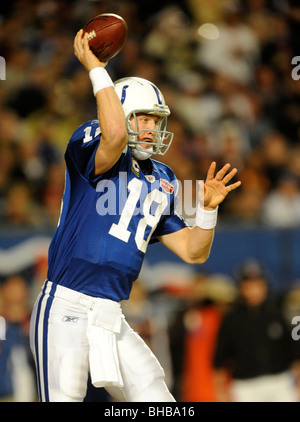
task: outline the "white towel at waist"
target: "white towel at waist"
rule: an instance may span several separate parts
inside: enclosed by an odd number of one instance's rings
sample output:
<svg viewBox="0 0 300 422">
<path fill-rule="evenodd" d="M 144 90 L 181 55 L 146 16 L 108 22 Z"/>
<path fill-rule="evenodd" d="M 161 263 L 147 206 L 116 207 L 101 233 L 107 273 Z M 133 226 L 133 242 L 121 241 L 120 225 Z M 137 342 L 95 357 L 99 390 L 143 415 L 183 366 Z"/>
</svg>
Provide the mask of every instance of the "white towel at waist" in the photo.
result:
<svg viewBox="0 0 300 422">
<path fill-rule="evenodd" d="M 120 367 L 117 346 L 116 334 L 120 333 L 122 321 L 122 314 L 120 305 L 118 303 L 103 299 L 97 299 L 93 305 L 92 309 L 88 309 L 88 327 L 87 334 L 90 347 L 89 358 L 91 381 L 94 386 L 99 387 L 112 386 L 123 387 L 123 382 Z"/>
</svg>

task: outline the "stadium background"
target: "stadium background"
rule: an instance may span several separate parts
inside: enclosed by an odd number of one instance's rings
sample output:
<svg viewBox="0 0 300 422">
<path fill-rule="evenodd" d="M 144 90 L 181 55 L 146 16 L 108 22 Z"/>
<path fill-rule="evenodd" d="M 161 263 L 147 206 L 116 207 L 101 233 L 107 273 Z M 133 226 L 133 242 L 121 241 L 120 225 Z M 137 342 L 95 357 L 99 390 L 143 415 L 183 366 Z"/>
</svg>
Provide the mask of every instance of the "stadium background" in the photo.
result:
<svg viewBox="0 0 300 422">
<path fill-rule="evenodd" d="M 299 292 L 300 266 L 299 258 L 300 246 L 300 73 L 297 69 L 297 56 L 300 64 L 300 7 L 295 0 L 251 0 L 238 2 L 226 0 L 147 1 L 96 1 L 17 0 L 2 3 L 0 9 L 0 55 L 6 60 L 6 79 L 0 81 L 0 279 L 0 313 L 9 321 L 21 324 L 26 333 L 32 301 L 45 277 L 47 248 L 57 223 L 64 186 L 64 149 L 73 130 L 96 113 L 94 99 L 87 74 L 73 54 L 73 35 L 92 17 L 103 12 L 119 13 L 127 21 L 129 32 L 127 43 L 123 51 L 109 63 L 107 68 L 113 80 L 132 74 L 151 80 L 160 87 L 172 112 L 168 128 L 175 133 L 172 147 L 162 161 L 171 166 L 180 181 L 202 179 L 211 161 L 216 160 L 219 167 L 227 161 L 238 168 L 243 187 L 232 193 L 220 207 L 219 220 L 211 256 L 205 265 L 195 269 L 182 263 L 159 245 L 149 247 L 139 283 L 143 286 L 147 301 L 157 314 L 168 320 L 185 299 L 195 272 L 216 277 L 227 285 L 235 286 L 236 268 L 248 259 L 257 259 L 267 270 L 273 294 L 280 296 L 280 303 Z M 5 386 L 0 377 L 0 397 L 18 400 L 32 400 L 30 394 L 12 392 L 13 380 Z M 0 355 L 0 375 L 7 376 L 9 360 Z M 183 197 L 193 197 L 193 191 L 183 191 Z M 172 381 L 172 369 L 168 375 Z"/>
</svg>

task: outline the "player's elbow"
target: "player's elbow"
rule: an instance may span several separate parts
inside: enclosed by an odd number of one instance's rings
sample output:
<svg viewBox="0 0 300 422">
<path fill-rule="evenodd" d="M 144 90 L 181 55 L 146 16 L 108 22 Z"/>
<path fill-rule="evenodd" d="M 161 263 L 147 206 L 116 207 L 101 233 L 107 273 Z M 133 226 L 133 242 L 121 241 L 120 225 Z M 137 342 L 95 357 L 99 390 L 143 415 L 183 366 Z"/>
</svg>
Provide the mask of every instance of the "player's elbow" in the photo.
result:
<svg viewBox="0 0 300 422">
<path fill-rule="evenodd" d="M 127 131 L 126 124 L 120 123 L 119 125 L 118 123 L 114 129 L 114 134 L 113 136 L 119 141 L 123 143 L 127 143 L 128 139 L 128 135 Z"/>
<path fill-rule="evenodd" d="M 205 253 L 201 253 L 203 254 L 192 256 L 194 255 L 189 255 L 183 260 L 187 263 L 193 265 L 193 264 L 196 265 L 203 264 L 208 260 L 210 253 L 211 252 L 207 252 Z"/>
<path fill-rule="evenodd" d="M 201 255 L 200 257 L 196 258 L 192 261 L 192 264 L 198 264 L 196 265 L 203 264 L 208 260 L 209 256 L 209 254 L 205 255 Z"/>
</svg>

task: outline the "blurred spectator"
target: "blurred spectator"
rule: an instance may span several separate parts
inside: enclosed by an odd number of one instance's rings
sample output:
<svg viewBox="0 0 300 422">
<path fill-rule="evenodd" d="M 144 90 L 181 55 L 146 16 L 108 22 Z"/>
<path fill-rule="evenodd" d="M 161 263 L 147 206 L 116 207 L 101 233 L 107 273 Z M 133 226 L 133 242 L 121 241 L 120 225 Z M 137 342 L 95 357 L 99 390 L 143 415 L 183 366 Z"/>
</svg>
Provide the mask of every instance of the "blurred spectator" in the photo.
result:
<svg viewBox="0 0 300 422">
<path fill-rule="evenodd" d="M 1 315 L 9 322 L 15 322 L 20 324 L 23 328 L 26 333 L 29 329 L 30 312 L 31 312 L 28 306 L 28 288 L 25 280 L 21 276 L 15 275 L 17 276 L 10 276 L 2 283 L 1 288 L 1 304 L 2 302 L 1 311 Z"/>
<path fill-rule="evenodd" d="M 9 225 L 22 228 L 23 227 L 36 227 L 41 226 L 41 217 L 40 210 L 34 200 L 33 195 L 31 191 L 31 187 L 28 183 L 22 182 L 15 182 L 9 187 L 7 195 L 7 200 L 5 206 L 4 213 L 4 217 L 2 221 Z"/>
<path fill-rule="evenodd" d="M 53 228 L 57 226 L 59 220 L 61 203 L 62 198 L 64 190 L 65 172 L 65 168 L 60 164 L 55 164 L 50 166 L 47 172 L 45 184 L 41 191 L 40 195 L 41 199 L 41 204 L 43 208 L 44 220 L 44 226 L 47 227 Z"/>
<path fill-rule="evenodd" d="M 29 349 L 29 342 L 28 338 L 30 314 L 30 309 L 28 306 L 28 290 L 25 280 L 20 276 L 9 276 L 4 282 L 0 289 L 1 303 L 0 314 L 5 318 L 6 324 L 6 340 L 0 340 L 0 401 L 32 402 L 36 400 L 37 394 L 34 368 L 31 353 Z"/>
<path fill-rule="evenodd" d="M 235 118 L 224 118 L 218 122 L 218 126 L 216 130 L 212 131 L 213 135 L 210 144 L 214 157 L 215 155 L 220 163 L 224 162 L 225 163 L 230 162 L 232 167 L 242 169 L 244 164 L 244 158 L 250 149 L 249 141 L 244 127 Z"/>
<path fill-rule="evenodd" d="M 230 203 L 226 204 L 226 207 L 222 207 L 222 211 L 223 221 L 232 222 L 240 225 L 243 227 L 253 227 L 261 223 L 261 209 L 263 204 L 264 198 L 262 190 L 256 187 L 249 189 L 243 187 L 239 193 L 232 198 L 231 197 Z"/>
<path fill-rule="evenodd" d="M 299 281 L 297 281 L 294 286 L 291 287 L 286 293 L 284 297 L 283 303 L 283 307 L 285 316 L 288 323 L 291 323 L 292 318 L 295 316 L 299 316 L 300 314 L 300 288 Z"/>
<path fill-rule="evenodd" d="M 286 173 L 281 176 L 277 184 L 277 188 L 272 191 L 266 196 L 262 210 L 262 221 L 267 225 L 274 228 L 285 228 L 300 227 L 300 192 L 299 179 L 293 173 Z"/>
<path fill-rule="evenodd" d="M 283 314 L 286 320 L 287 324 L 292 326 L 292 330 L 291 334 L 293 338 L 293 330 L 296 329 L 296 334 L 299 335 L 299 326 L 300 304 L 300 290 L 299 279 L 290 287 L 290 289 L 284 293 L 282 304 Z M 295 375 L 296 387 L 300 393 L 300 365 L 298 360 L 293 366 L 293 371 Z M 294 340 L 295 349 L 299 348 L 299 337 L 295 337 Z M 297 325 L 296 326 L 294 318 L 296 318 Z M 298 354 L 300 353 L 298 350 Z"/>
<path fill-rule="evenodd" d="M 283 88 L 279 82 L 279 76 L 276 71 L 271 65 L 262 63 L 257 65 L 255 73 L 255 86 L 260 104 L 260 114 L 261 114 L 270 121 L 275 121 L 279 115 L 281 109 L 281 105 L 283 90 Z"/>
<path fill-rule="evenodd" d="M 193 279 L 186 303 L 179 311 L 175 313 L 170 325 L 170 339 L 172 360 L 174 377 L 174 393 L 177 400 L 185 402 L 212 402 L 216 401 L 216 394 L 214 385 L 213 358 L 218 330 L 224 314 L 228 311 L 228 308 L 235 297 L 235 289 L 231 282 L 227 277 L 217 274 L 209 276 L 203 273 L 197 273 Z"/>
<path fill-rule="evenodd" d="M 239 297 L 235 305 L 225 316 L 220 326 L 214 360 L 217 395 L 219 401 L 252 402 L 278 402 L 299 401 L 299 396 L 295 385 L 295 381 L 292 371 L 293 365 L 299 365 L 300 359 L 299 351 L 295 350 L 294 342 L 281 310 L 276 303 L 270 292 L 268 276 L 263 267 L 257 261 L 251 260 L 244 264 L 237 274 Z"/>
<path fill-rule="evenodd" d="M 36 298 L 40 292 L 42 287 L 44 283 L 47 278 L 48 264 L 48 249 L 43 251 L 39 251 L 39 256 L 37 256 L 36 261 L 34 267 L 33 276 L 30 282 L 28 296 L 28 304 L 31 311 L 32 309 Z"/>
<path fill-rule="evenodd" d="M 197 54 L 197 62 L 210 71 L 223 74 L 233 80 L 245 84 L 250 83 L 253 79 L 253 74 L 258 57 L 259 51 L 259 44 L 255 33 L 249 25 L 245 21 L 245 17 L 239 2 L 229 2 L 223 6 L 222 20 L 215 26 L 216 37 L 210 37 L 204 33 L 204 37 L 200 39 L 200 42 Z"/>
<path fill-rule="evenodd" d="M 208 22 L 216 23 L 222 20 L 223 14 L 223 9 L 226 4 L 230 4 L 232 0 L 220 0 L 216 1 L 206 0 L 187 0 L 187 3 L 192 14 L 197 24 Z"/>
<path fill-rule="evenodd" d="M 289 146 L 287 139 L 280 133 L 273 132 L 266 135 L 262 140 L 260 151 L 261 161 L 264 171 L 271 184 L 270 189 L 277 187 L 277 183 L 280 178 L 285 171 L 288 165 L 290 157 Z"/>
<path fill-rule="evenodd" d="M 177 82 L 178 88 L 174 102 L 173 108 L 176 113 L 184 119 L 185 123 L 191 132 L 194 134 L 205 131 L 210 130 L 215 122 L 222 116 L 224 105 L 221 98 L 213 92 L 205 92 L 206 84 L 200 74 L 194 71 L 187 71 L 178 78 Z"/>
<path fill-rule="evenodd" d="M 160 60 L 163 72 L 167 77 L 174 81 L 185 71 L 192 68 L 195 63 L 195 59 L 193 43 L 194 39 L 194 31 L 188 16 L 183 11 L 179 6 L 173 4 L 164 8 L 153 17 L 153 25 L 148 34 L 146 34 L 143 45 L 143 51 L 149 56 Z"/>
</svg>

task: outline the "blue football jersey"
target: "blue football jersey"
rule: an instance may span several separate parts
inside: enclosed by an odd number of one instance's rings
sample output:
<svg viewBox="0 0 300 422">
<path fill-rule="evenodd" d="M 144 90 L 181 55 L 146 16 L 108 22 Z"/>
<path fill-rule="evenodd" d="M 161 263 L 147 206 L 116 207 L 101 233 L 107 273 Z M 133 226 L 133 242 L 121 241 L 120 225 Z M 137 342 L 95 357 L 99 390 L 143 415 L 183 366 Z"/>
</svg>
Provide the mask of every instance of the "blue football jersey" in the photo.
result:
<svg viewBox="0 0 300 422">
<path fill-rule="evenodd" d="M 116 164 L 106 173 L 95 176 L 93 174 L 95 154 L 100 143 L 101 133 L 98 120 L 91 120 L 79 127 L 73 134 L 68 144 L 65 155 L 66 165 L 66 180 L 59 223 L 49 248 L 49 260 L 48 279 L 53 282 L 95 297 L 106 298 L 117 301 L 128 299 L 133 281 L 137 279 L 139 274 L 148 244 L 156 241 L 157 237 L 174 232 L 186 227 L 184 220 L 175 212 L 177 185 L 176 177 L 169 167 L 155 160 L 149 159 L 139 163 L 132 155 L 129 147 L 126 147 Z M 148 171 L 141 169 L 141 165 L 150 167 Z"/>
</svg>

